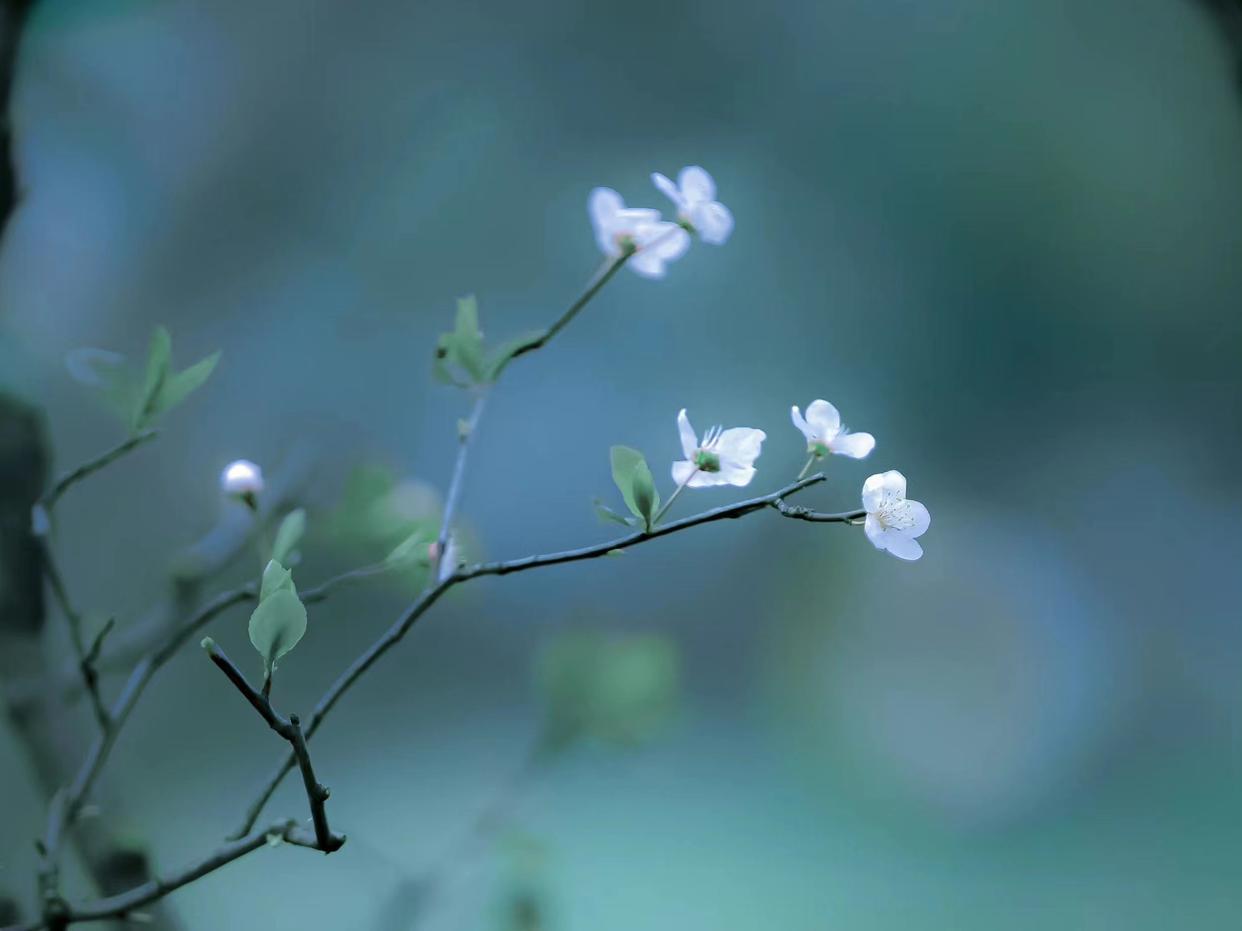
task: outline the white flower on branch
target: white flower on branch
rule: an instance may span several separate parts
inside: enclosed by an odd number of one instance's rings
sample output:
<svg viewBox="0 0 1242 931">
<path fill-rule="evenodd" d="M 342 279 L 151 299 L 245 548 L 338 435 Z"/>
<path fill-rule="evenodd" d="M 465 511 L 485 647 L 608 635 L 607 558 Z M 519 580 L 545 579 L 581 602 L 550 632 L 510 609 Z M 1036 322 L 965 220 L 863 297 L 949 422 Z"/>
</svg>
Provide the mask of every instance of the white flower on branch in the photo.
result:
<svg viewBox="0 0 1242 931">
<path fill-rule="evenodd" d="M 614 190 L 601 187 L 593 190 L 589 199 L 589 211 L 599 248 L 607 256 L 618 259 L 632 249 L 634 253 L 627 264 L 643 277 L 657 279 L 664 277 L 666 264 L 680 258 L 689 247 L 690 239 L 686 231 L 674 223 L 662 220 L 659 210 L 647 208 L 627 208 L 621 196 Z"/>
<path fill-rule="evenodd" d="M 851 433 L 843 428 L 838 410 L 826 400 L 818 399 L 809 404 L 804 418 L 798 406 L 791 407 L 791 418 L 793 423 L 803 434 L 807 441 L 807 450 L 818 459 L 830 454 L 842 455 L 857 459 L 865 458 L 875 448 L 875 438 L 869 433 Z"/>
<path fill-rule="evenodd" d="M 866 514 L 864 530 L 868 538 L 877 549 L 886 550 L 896 557 L 906 560 L 917 560 L 924 552 L 916 538 L 925 533 L 930 523 L 930 513 L 923 504 L 906 498 L 907 481 L 902 473 L 891 470 L 884 473 L 872 475 L 865 482 L 862 491 L 862 503 Z"/>
<path fill-rule="evenodd" d="M 220 485 L 222 492 L 227 495 L 237 497 L 256 496 L 264 490 L 264 481 L 261 468 L 256 464 L 248 460 L 235 460 L 225 467 L 221 474 Z"/>
<path fill-rule="evenodd" d="M 683 408 L 677 417 L 681 443 L 685 460 L 674 462 L 672 466 L 672 478 L 679 486 L 704 487 L 722 485 L 747 486 L 755 474 L 754 463 L 761 451 L 761 444 L 766 438 L 764 431 L 752 428 L 709 429 L 700 441 Z"/>
<path fill-rule="evenodd" d="M 734 227 L 734 219 L 728 208 L 716 200 L 716 187 L 712 176 L 700 166 L 687 166 L 680 171 L 676 184 L 666 176 L 658 172 L 652 174 L 652 180 L 656 187 L 673 201 L 677 208 L 679 220 L 701 236 L 704 242 L 715 245 L 722 245 L 727 241 Z"/>
</svg>

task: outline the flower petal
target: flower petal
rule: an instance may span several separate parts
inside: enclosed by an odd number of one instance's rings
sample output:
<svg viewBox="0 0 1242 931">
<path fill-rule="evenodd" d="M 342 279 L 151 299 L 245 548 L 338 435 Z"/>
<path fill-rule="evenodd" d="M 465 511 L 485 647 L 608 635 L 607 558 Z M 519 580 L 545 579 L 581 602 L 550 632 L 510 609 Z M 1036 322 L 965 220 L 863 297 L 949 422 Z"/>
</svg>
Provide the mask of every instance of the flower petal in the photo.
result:
<svg viewBox="0 0 1242 931">
<path fill-rule="evenodd" d="M 681 194 L 688 202 L 703 201 L 709 202 L 716 199 L 716 187 L 713 179 L 709 173 L 700 166 L 687 166 L 679 173 L 678 182 Z"/>
<path fill-rule="evenodd" d="M 664 262 L 670 262 L 682 257 L 691 244 L 689 234 L 675 223 L 665 221 L 645 223 L 637 227 L 633 235 L 638 251 L 656 255 Z"/>
<path fill-rule="evenodd" d="M 816 434 L 823 442 L 827 443 L 835 437 L 840 431 L 841 422 L 839 413 L 835 406 L 823 399 L 817 399 L 808 406 L 806 413 L 807 422 L 814 428 Z"/>
<path fill-rule="evenodd" d="M 886 548 L 885 537 L 887 532 L 881 522 L 872 514 L 867 514 L 864 524 L 864 530 L 865 534 L 875 547 L 882 550 Z"/>
<path fill-rule="evenodd" d="M 628 262 L 629 267 L 636 273 L 643 277 L 651 279 L 662 279 L 666 273 L 666 261 L 656 252 L 636 252 Z"/>
<path fill-rule="evenodd" d="M 841 433 L 828 442 L 828 447 L 832 453 L 858 459 L 866 457 L 875 448 L 875 439 L 870 433 L 862 432 L 858 433 Z"/>
<path fill-rule="evenodd" d="M 714 448 L 721 461 L 722 467 L 729 464 L 745 467 L 750 467 L 761 452 L 761 444 L 766 438 L 766 432 L 752 428 L 731 428 L 722 432 Z"/>
<path fill-rule="evenodd" d="M 710 475 L 719 480 L 714 484 L 726 484 L 741 487 L 748 485 L 755 475 L 757 470 L 752 466 L 734 462 L 726 462 L 722 460 L 720 471 Z"/>
<path fill-rule="evenodd" d="M 795 404 L 791 409 L 791 419 L 793 424 L 804 436 L 808 442 L 814 441 L 816 437 L 815 432 L 802 415 L 799 407 Z"/>
<path fill-rule="evenodd" d="M 662 173 L 656 172 L 651 175 L 651 179 L 656 188 L 671 200 L 679 209 L 685 207 L 685 201 L 680 191 L 675 183 Z"/>
<path fill-rule="evenodd" d="M 679 433 L 683 454 L 687 460 L 693 460 L 698 447 L 698 441 L 697 436 L 687 417 L 686 409 L 682 409 L 678 414 L 677 421 Z"/>
<path fill-rule="evenodd" d="M 734 219 L 729 209 L 719 202 L 711 201 L 706 203 L 691 204 L 686 210 L 687 217 L 698 232 L 704 242 L 714 245 L 723 245 L 728 239 L 734 227 Z"/>
<path fill-rule="evenodd" d="M 921 536 L 926 532 L 930 524 L 930 514 L 927 508 L 920 502 L 912 500 L 907 500 L 907 513 L 914 523 L 903 531 L 910 537 L 915 538 Z"/>
<path fill-rule="evenodd" d="M 610 224 L 614 216 L 624 208 L 624 202 L 620 195 L 614 190 L 606 187 L 596 187 L 590 194 L 588 204 L 589 213 L 593 223 L 597 227 Z"/>
<path fill-rule="evenodd" d="M 899 471 L 891 470 L 887 472 L 872 475 L 865 481 L 862 491 L 862 501 L 864 509 L 869 513 L 873 513 L 879 508 L 886 498 L 904 499 L 906 484 L 905 478 Z"/>
<path fill-rule="evenodd" d="M 885 534 L 885 547 L 889 553 L 903 560 L 911 561 L 919 559 L 923 554 L 923 548 L 919 543 L 905 532 L 888 529 Z"/>
<path fill-rule="evenodd" d="M 624 229 L 637 237 L 639 228 L 649 225 L 660 225 L 661 212 L 653 208 L 624 208 L 615 212 L 617 227 Z"/>
<path fill-rule="evenodd" d="M 687 481 L 687 479 L 695 473 L 696 467 L 692 461 L 686 460 L 673 462 L 671 468 L 671 475 L 675 484 L 680 486 Z"/>
</svg>

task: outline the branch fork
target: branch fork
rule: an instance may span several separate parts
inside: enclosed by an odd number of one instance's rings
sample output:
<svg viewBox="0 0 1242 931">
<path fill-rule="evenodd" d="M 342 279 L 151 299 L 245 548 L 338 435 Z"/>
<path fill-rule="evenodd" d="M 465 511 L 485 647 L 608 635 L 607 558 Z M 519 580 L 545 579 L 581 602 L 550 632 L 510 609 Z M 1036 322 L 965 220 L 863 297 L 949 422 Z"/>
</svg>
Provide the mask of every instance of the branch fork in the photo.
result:
<svg viewBox="0 0 1242 931">
<path fill-rule="evenodd" d="M 327 819 L 326 804 L 331 791 L 316 779 L 300 719 L 295 713 L 285 718 L 273 708 L 266 690 L 261 692 L 253 687 L 242 672 L 210 638 L 204 638 L 203 646 L 209 657 L 274 732 L 289 743 L 303 777 L 304 787 L 310 807 L 315 839 L 315 847 L 325 853 L 336 852 L 345 842 L 346 837 L 332 833 Z"/>
</svg>

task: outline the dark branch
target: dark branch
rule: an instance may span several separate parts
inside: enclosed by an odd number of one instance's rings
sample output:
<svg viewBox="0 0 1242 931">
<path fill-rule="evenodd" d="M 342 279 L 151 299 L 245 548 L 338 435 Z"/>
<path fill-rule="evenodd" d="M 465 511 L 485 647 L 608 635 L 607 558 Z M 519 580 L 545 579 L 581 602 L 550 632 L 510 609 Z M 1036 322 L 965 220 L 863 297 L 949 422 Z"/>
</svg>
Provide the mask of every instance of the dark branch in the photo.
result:
<svg viewBox="0 0 1242 931">
<path fill-rule="evenodd" d="M 772 502 L 772 506 L 784 516 L 793 519 L 811 522 L 838 523 L 853 523 L 866 517 L 866 512 L 861 510 L 833 513 L 820 512 L 803 506 L 790 506 L 779 498 Z"/>
<path fill-rule="evenodd" d="M 344 844 L 345 838 L 332 833 L 328 823 L 325 804 L 330 794 L 328 789 L 317 781 L 299 718 L 292 714 L 287 720 L 273 709 L 267 695 L 253 688 L 245 676 L 210 638 L 205 638 L 203 645 L 209 657 L 221 670 L 271 729 L 290 744 L 302 774 L 314 826 L 317 846 L 325 853 L 335 852 Z"/>
<path fill-rule="evenodd" d="M 628 260 L 634 254 L 631 248 L 618 257 L 606 261 L 592 277 L 580 295 L 558 319 L 543 332 L 540 336 L 518 349 L 508 361 L 542 348 L 573 320 L 577 315 L 596 295 Z"/>
<path fill-rule="evenodd" d="M 264 846 L 282 842 L 297 846 L 318 849 L 316 841 L 299 828 L 295 821 L 284 821 L 227 844 L 208 856 L 179 872 L 165 878 L 156 878 L 120 894 L 96 900 L 78 908 L 70 908 L 60 920 L 65 924 L 124 919 L 133 915 L 136 911 Z M 45 921 L 10 929 L 4 931 L 41 931 L 50 925 Z"/>
<path fill-rule="evenodd" d="M 311 739 L 335 704 L 374 663 L 402 639 L 418 620 L 451 588 L 472 579 L 490 575 L 503 575 L 543 567 L 598 558 L 700 525 L 722 520 L 735 519 L 771 507 L 777 502 L 825 479 L 823 474 L 817 473 L 769 494 L 724 506 L 645 531 L 639 531 L 615 540 L 579 549 L 465 567 L 439 581 L 427 590 L 369 647 L 350 665 L 322 696 L 311 715 L 305 736 Z M 241 826 L 232 836 L 242 837 L 250 831 L 282 780 L 297 764 L 291 753 L 273 773 L 247 811 Z"/>
<path fill-rule="evenodd" d="M 92 459 L 87 461 L 58 478 L 40 500 L 39 505 L 49 518 L 58 500 L 74 485 L 156 437 L 158 432 L 154 430 L 146 430 L 131 437 Z"/>
</svg>

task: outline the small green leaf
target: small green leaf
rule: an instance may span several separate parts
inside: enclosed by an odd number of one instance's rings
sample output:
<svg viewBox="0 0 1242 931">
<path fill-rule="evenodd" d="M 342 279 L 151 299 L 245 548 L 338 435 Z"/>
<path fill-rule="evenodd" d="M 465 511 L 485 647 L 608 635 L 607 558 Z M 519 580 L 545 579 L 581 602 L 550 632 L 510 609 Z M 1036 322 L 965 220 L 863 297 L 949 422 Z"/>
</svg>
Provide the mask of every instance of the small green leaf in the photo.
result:
<svg viewBox="0 0 1242 931">
<path fill-rule="evenodd" d="M 249 633 L 252 644 L 263 658 L 266 674 L 270 676 L 280 659 L 296 646 L 306 632 L 307 622 L 306 609 L 291 587 L 280 589 L 262 599 L 252 614 L 249 623 Z"/>
<path fill-rule="evenodd" d="M 392 550 L 384 560 L 384 564 L 391 568 L 402 566 L 417 562 L 429 562 L 429 556 L 427 546 L 431 539 L 430 535 L 426 529 L 419 527 Z"/>
<path fill-rule="evenodd" d="M 168 375 L 171 361 L 171 335 L 165 327 L 159 325 L 153 334 L 148 353 L 145 374 L 141 390 L 138 394 L 132 416 L 132 428 L 136 432 L 146 427 L 158 411 L 156 407 L 158 399 Z"/>
<path fill-rule="evenodd" d="M 611 451 L 611 462 L 613 479 L 631 512 L 643 521 L 647 530 L 651 530 L 654 517 L 659 508 L 660 500 L 651 472 L 642 454 L 636 450 L 623 446 L 612 446 Z"/>
<path fill-rule="evenodd" d="M 633 527 L 632 520 L 625 517 L 603 503 L 599 498 L 594 498 L 593 504 L 598 517 L 603 521 L 609 521 L 620 524 L 627 527 Z"/>
<path fill-rule="evenodd" d="M 286 590 L 296 593 L 296 589 L 292 579 L 292 573 L 275 560 L 270 560 L 263 573 L 259 598 L 261 602 L 277 592 L 282 590 Z"/>
<path fill-rule="evenodd" d="M 154 413 L 158 414 L 163 413 L 179 405 L 193 392 L 204 384 L 212 374 L 222 354 L 218 351 L 182 371 L 168 376 L 165 380 L 154 406 Z"/>
<path fill-rule="evenodd" d="M 304 509 L 299 508 L 286 515 L 279 526 L 275 539 L 271 556 L 273 562 L 283 565 L 289 563 L 289 557 L 297 547 L 305 533 L 306 527 L 306 513 Z"/>
<path fill-rule="evenodd" d="M 487 381 L 492 382 L 497 380 L 507 365 L 514 357 L 536 345 L 545 337 L 547 331 L 539 330 L 526 333 L 502 343 L 489 360 L 487 374 Z"/>
<path fill-rule="evenodd" d="M 479 384 L 485 381 L 488 369 L 484 356 L 482 334 L 478 325 L 477 300 L 472 296 L 458 298 L 454 332 L 442 335 L 438 341 L 435 359 L 434 373 L 439 380 L 462 387 Z M 461 379 L 453 371 L 453 367 L 460 369 L 467 378 Z"/>
<path fill-rule="evenodd" d="M 136 403 L 136 396 L 139 390 L 123 355 L 107 350 L 91 347 L 84 347 L 69 352 L 65 359 L 66 368 L 76 381 L 94 390 L 105 406 L 129 425 L 132 419 Z"/>
</svg>

